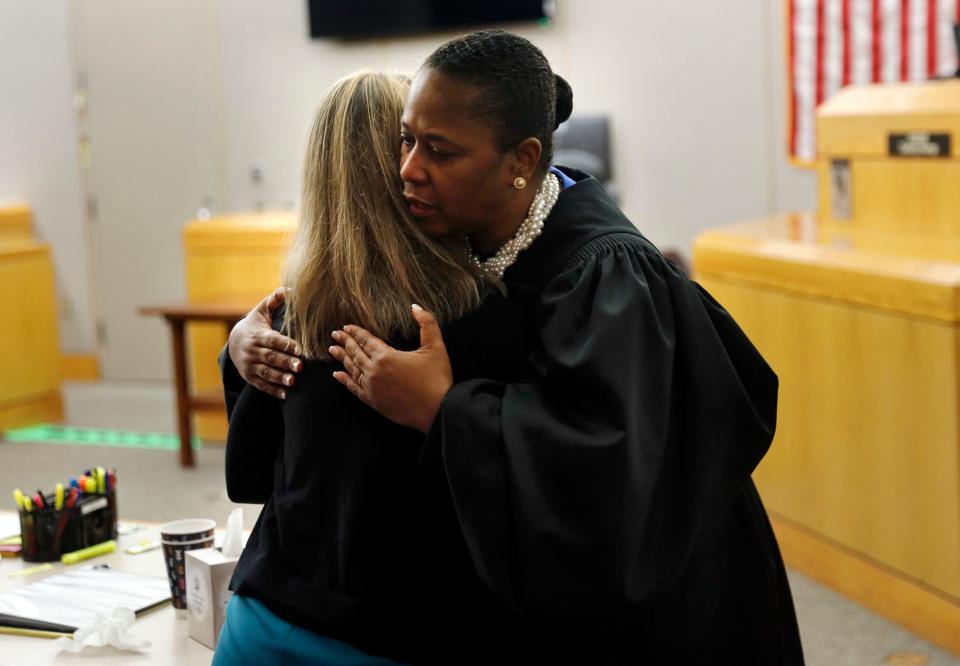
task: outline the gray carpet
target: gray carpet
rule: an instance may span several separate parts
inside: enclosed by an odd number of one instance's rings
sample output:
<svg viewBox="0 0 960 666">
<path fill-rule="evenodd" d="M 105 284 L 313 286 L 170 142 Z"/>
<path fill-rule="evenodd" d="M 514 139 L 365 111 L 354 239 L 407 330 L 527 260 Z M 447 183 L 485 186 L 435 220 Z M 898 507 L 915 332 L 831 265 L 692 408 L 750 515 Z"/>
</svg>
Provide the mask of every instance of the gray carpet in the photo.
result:
<svg viewBox="0 0 960 666">
<path fill-rule="evenodd" d="M 176 451 L 80 445 L 0 441 L 0 506 L 10 511 L 15 508 L 11 492 L 12 487 L 32 494 L 39 488 L 49 492 L 57 481 L 67 482 L 69 476 L 77 476 L 90 467 L 100 466 L 117 468 L 117 495 L 120 520 L 131 519 L 158 521 L 197 517 L 212 518 L 222 526 L 234 505 L 227 499 L 223 472 L 224 451 L 222 447 L 207 446 L 195 451 L 196 466 L 191 469 L 180 468 Z M 243 505 L 245 527 L 252 527 L 259 513 L 260 505 Z"/>
</svg>

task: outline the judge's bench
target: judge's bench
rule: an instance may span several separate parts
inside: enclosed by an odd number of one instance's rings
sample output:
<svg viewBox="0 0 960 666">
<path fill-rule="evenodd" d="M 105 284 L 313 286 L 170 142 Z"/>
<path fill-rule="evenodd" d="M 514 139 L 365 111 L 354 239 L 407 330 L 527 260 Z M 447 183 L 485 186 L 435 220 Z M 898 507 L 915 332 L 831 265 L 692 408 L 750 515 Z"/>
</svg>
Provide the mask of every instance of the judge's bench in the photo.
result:
<svg viewBox="0 0 960 666">
<path fill-rule="evenodd" d="M 786 563 L 941 645 L 960 652 L 960 315 L 960 79 L 912 84 L 847 87 L 819 109 L 817 129 L 818 211 L 749 221 L 703 233 L 694 242 L 694 262 L 698 280 L 732 313 L 780 376 L 780 401 L 777 432 L 772 448 L 754 475 L 775 526 Z"/>
</svg>

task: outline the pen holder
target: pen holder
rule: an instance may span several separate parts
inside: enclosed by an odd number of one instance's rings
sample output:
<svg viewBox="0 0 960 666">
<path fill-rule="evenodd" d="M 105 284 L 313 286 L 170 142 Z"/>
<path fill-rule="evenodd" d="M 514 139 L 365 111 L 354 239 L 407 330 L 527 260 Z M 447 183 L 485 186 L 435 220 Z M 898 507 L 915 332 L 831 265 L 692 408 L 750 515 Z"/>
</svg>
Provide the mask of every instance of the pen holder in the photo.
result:
<svg viewBox="0 0 960 666">
<path fill-rule="evenodd" d="M 45 498 L 49 507 L 20 512 L 22 559 L 31 562 L 46 562 L 59 560 L 63 554 L 84 548 L 117 538 L 116 493 L 112 490 L 106 493 L 95 493 L 83 495 L 73 506 L 59 510 L 52 508 L 53 498 Z"/>
</svg>

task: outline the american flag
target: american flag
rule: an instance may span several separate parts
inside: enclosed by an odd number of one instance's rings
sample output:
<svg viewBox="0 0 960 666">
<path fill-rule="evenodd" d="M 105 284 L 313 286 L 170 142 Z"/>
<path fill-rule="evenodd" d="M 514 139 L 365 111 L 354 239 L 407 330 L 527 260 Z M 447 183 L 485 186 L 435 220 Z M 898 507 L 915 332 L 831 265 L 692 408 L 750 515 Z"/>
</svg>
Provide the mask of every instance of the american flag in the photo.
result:
<svg viewBox="0 0 960 666">
<path fill-rule="evenodd" d="M 818 106 L 845 85 L 886 82 L 915 81 L 954 74 L 958 68 L 958 56 L 953 31 L 953 25 L 960 22 L 960 0 L 787 0 L 788 22 L 789 112 L 789 153 L 798 162 L 810 162 L 816 158 L 815 131 L 815 112 Z"/>
</svg>

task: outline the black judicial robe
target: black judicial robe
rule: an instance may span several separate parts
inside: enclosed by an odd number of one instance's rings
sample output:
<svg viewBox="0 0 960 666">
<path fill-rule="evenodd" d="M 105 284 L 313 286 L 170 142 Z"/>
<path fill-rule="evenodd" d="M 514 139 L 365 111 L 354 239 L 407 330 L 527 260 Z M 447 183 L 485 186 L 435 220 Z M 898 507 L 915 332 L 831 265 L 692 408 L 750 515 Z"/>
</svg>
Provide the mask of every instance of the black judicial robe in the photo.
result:
<svg viewBox="0 0 960 666">
<path fill-rule="evenodd" d="M 609 200 L 596 180 L 564 168 L 579 182 L 563 192 L 541 235 L 504 275 L 508 295 L 491 294 L 479 310 L 443 328 L 456 379 L 426 437 L 383 420 L 328 377 L 333 364 L 308 362 L 284 404 L 239 383 L 224 358 L 231 419 L 227 453 L 227 488 L 237 501 L 268 501 L 233 579 L 234 590 L 256 596 L 284 618 L 371 652 L 414 663 L 741 664 L 801 664 L 803 660 L 793 606 L 779 551 L 750 474 L 769 447 L 775 427 L 777 378 L 724 309 L 662 257 Z"/>
</svg>

